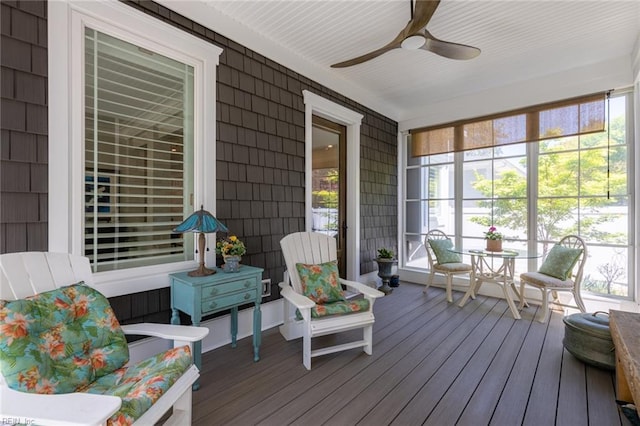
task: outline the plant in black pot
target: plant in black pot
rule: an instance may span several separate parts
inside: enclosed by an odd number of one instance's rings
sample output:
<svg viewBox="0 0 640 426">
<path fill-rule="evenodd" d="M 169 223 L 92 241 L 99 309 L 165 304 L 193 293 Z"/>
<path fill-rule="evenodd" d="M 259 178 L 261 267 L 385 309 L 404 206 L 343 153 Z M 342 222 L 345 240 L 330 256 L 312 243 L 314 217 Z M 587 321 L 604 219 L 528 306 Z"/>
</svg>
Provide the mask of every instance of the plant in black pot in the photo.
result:
<svg viewBox="0 0 640 426">
<path fill-rule="evenodd" d="M 386 248 L 379 248 L 378 251 L 378 257 L 375 259 L 378 265 L 378 275 L 382 280 L 382 285 L 380 290 L 386 294 L 390 293 L 394 290 L 389 285 L 390 281 L 393 276 L 393 266 L 397 264 L 397 261 L 395 257 L 395 253 L 391 250 Z"/>
</svg>

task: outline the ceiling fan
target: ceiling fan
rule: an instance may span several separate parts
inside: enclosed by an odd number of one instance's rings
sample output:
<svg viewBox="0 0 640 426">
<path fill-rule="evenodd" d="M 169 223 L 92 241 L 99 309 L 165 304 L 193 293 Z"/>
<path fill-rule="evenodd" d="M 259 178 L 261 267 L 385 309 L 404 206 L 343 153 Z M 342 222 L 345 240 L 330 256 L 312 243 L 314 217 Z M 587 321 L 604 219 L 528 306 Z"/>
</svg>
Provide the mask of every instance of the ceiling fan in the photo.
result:
<svg viewBox="0 0 640 426">
<path fill-rule="evenodd" d="M 446 41 L 438 39 L 429 32 L 426 27 L 436 10 L 441 0 L 416 0 L 414 9 L 413 4 L 413 0 L 411 0 L 411 18 L 403 30 L 388 44 L 378 49 L 358 57 L 342 62 L 331 65 L 332 68 L 340 68 L 347 67 L 362 63 L 377 57 L 395 48 L 401 48 L 411 50 L 421 49 L 426 50 L 450 59 L 465 60 L 474 58 L 480 54 L 480 49 L 470 46 Z"/>
</svg>

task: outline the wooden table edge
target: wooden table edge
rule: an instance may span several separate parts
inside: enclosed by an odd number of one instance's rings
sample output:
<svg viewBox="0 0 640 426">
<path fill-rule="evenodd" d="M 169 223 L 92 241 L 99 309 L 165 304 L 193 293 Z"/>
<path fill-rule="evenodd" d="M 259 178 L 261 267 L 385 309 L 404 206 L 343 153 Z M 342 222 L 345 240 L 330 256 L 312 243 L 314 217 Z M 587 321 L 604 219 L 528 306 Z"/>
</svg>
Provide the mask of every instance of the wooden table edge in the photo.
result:
<svg viewBox="0 0 640 426">
<path fill-rule="evenodd" d="M 640 314 L 632 312 L 614 310 L 610 310 L 610 328 L 616 354 L 616 396 L 618 400 L 627 402 L 640 403 Z"/>
</svg>

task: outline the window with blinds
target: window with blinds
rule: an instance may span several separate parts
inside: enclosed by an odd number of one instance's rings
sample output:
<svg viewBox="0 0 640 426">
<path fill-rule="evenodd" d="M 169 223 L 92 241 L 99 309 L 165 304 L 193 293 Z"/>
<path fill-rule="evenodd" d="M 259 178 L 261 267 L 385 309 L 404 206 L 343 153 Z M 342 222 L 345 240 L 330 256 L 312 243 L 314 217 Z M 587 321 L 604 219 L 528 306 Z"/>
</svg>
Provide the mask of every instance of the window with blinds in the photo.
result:
<svg viewBox="0 0 640 426">
<path fill-rule="evenodd" d="M 91 262 L 94 272 L 122 269 L 193 259 L 193 247 L 192 234 L 179 234 L 172 231 L 192 209 L 191 202 L 193 191 L 193 84 L 194 73 L 192 67 L 87 27 L 85 33 L 85 99 L 84 252 Z"/>
</svg>

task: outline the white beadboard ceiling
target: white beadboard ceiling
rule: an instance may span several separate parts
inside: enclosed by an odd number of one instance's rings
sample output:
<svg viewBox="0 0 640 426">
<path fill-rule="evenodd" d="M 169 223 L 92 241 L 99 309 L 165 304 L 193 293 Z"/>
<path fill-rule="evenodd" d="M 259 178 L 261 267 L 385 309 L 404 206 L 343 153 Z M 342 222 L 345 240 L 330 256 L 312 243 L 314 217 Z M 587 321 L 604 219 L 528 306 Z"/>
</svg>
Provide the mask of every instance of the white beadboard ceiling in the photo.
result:
<svg viewBox="0 0 640 426">
<path fill-rule="evenodd" d="M 334 69 L 329 66 L 381 47 L 394 38 L 410 19 L 410 0 L 367 1 L 363 0 L 194 0 L 188 1 L 158 0 L 163 4 L 227 37 L 398 121 L 411 119 L 419 115 L 426 105 L 520 83 L 614 59 L 625 58 L 631 69 L 640 33 L 640 1 L 532 0 L 443 0 L 426 28 L 439 39 L 476 46 L 482 50 L 480 57 L 467 61 L 450 60 L 423 50 L 410 51 L 396 49 L 368 62 L 348 68 Z"/>
</svg>

